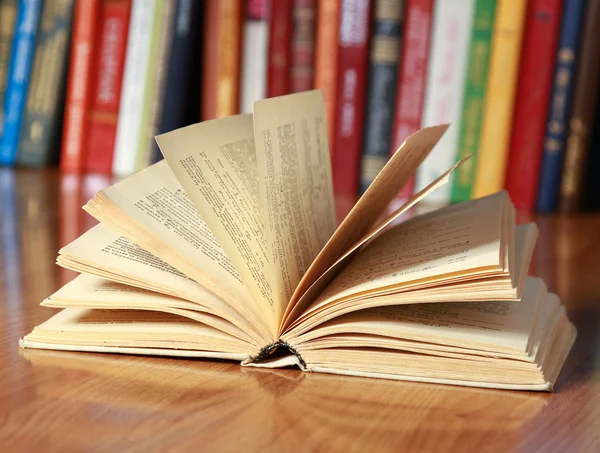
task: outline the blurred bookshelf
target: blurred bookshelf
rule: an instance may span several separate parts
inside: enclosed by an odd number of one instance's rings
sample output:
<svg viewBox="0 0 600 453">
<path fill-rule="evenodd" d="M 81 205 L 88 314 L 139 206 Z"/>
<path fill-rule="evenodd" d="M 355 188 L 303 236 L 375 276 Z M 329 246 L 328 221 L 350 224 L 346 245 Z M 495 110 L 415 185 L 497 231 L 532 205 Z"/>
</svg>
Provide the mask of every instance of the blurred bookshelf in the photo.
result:
<svg viewBox="0 0 600 453">
<path fill-rule="evenodd" d="M 338 198 L 354 199 L 365 190 L 403 140 L 422 127 L 448 122 L 452 126 L 397 199 L 405 199 L 428 184 L 459 159 L 473 153 L 473 157 L 454 174 L 450 182 L 431 196 L 434 204 L 456 203 L 506 188 L 519 211 L 548 213 L 600 210 L 600 21 L 600 0 L 174 0 L 0 0 L 0 164 L 3 168 L 3 208 L 15 209 L 6 189 L 14 178 L 9 168 L 59 168 L 61 207 L 68 215 L 101 188 L 162 158 L 152 137 L 180 127 L 225 116 L 251 112 L 254 100 L 313 89 L 323 90 L 327 112 L 334 190 Z M 66 232 L 61 244 L 79 234 Z"/>
</svg>

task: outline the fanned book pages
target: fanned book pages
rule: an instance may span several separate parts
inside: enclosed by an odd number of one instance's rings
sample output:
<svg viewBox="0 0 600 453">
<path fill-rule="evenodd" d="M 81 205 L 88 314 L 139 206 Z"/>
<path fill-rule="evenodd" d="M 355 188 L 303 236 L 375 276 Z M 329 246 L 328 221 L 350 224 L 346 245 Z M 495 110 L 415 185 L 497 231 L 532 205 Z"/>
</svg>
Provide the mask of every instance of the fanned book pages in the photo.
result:
<svg viewBox="0 0 600 453">
<path fill-rule="evenodd" d="M 389 215 L 388 206 L 444 134 L 447 125 L 428 127 L 408 137 L 340 225 L 336 224 L 323 96 L 318 90 L 255 102 L 253 113 L 199 123 L 156 137 L 165 159 L 96 194 L 83 208 L 101 223 L 59 251 L 58 265 L 82 273 L 41 304 L 63 309 L 20 341 L 25 348 L 229 359 L 241 361 L 244 366 L 271 367 L 296 366 L 307 371 L 507 389 L 552 390 L 576 335 L 557 296 L 549 292 L 541 279 L 526 277 L 538 230 L 533 224 L 515 226 L 515 210 L 505 191 L 410 218 L 405 212 L 447 181 L 458 163 Z"/>
</svg>

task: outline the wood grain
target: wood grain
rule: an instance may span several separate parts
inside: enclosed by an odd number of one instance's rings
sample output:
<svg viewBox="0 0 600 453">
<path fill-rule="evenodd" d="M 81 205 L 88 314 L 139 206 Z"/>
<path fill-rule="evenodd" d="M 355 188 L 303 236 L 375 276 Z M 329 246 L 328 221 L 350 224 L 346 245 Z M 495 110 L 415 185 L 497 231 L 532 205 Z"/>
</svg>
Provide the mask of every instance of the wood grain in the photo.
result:
<svg viewBox="0 0 600 453">
<path fill-rule="evenodd" d="M 72 221 L 89 226 L 91 222 L 70 219 L 59 210 L 61 181 L 57 172 L 0 171 L 0 211 L 2 273 L 0 283 L 0 452 L 145 451 L 234 451 L 238 452 L 337 451 L 351 452 L 378 451 L 459 451 L 586 452 L 600 449 L 600 215 L 548 216 L 536 218 L 541 232 L 531 272 L 544 277 L 551 289 L 559 293 L 580 333 L 554 394 L 484 390 L 304 373 L 294 370 L 269 371 L 245 368 L 227 362 L 19 350 L 18 339 L 52 314 L 52 310 L 39 307 L 40 300 L 59 287 L 62 276 L 54 263 L 61 231 Z M 531 215 L 523 214 L 521 221 L 532 220 Z"/>
</svg>

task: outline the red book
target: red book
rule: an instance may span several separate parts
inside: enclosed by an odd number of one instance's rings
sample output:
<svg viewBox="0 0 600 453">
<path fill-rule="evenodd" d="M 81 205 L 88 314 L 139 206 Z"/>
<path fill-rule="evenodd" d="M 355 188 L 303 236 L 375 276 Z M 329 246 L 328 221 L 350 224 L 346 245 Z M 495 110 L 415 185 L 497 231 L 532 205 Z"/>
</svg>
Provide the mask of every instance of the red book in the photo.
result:
<svg viewBox="0 0 600 453">
<path fill-rule="evenodd" d="M 513 116 L 513 125 L 506 182 L 506 187 L 516 208 L 530 211 L 535 208 L 539 178 L 539 172 L 548 117 L 548 109 L 556 57 L 556 50 L 562 14 L 562 0 L 532 0 L 528 6 L 525 31 L 516 99 L 518 99 Z"/>
<path fill-rule="evenodd" d="M 92 76 L 93 70 L 94 46 L 98 29 L 100 0 L 79 0 L 75 5 L 72 42 L 71 46 L 63 131 L 60 166 L 63 171 L 74 172 L 83 170 L 85 147 L 86 142 L 87 116 L 91 99 Z"/>
<path fill-rule="evenodd" d="M 95 68 L 96 77 L 93 84 L 91 105 L 88 117 L 87 149 L 85 159 L 85 171 L 92 172 L 111 173 L 122 82 L 126 51 L 131 5 L 131 0 L 102 0 L 99 35 Z"/>
<path fill-rule="evenodd" d="M 290 70 L 292 57 L 291 52 L 293 25 L 292 18 L 293 4 L 293 0 L 270 1 L 269 28 L 268 61 L 267 88 L 267 97 L 272 97 L 290 94 Z"/>
<path fill-rule="evenodd" d="M 395 106 L 395 116 L 393 130 L 393 137 L 391 144 L 390 155 L 394 154 L 408 136 L 418 131 L 421 127 L 421 120 L 423 109 L 427 71 L 427 67 L 432 21 L 433 0 L 408 0 L 406 7 L 404 37 L 402 53 Z M 407 199 L 413 195 L 415 183 L 414 175 L 400 192 L 398 198 Z"/>
<path fill-rule="evenodd" d="M 301 92 L 313 89 L 315 46 L 315 27 L 316 11 L 317 7 L 316 0 L 294 0 L 293 15 L 294 28 L 292 42 L 292 61 L 290 81 L 292 92 Z"/>
<path fill-rule="evenodd" d="M 357 195 L 359 171 L 362 149 L 364 118 L 365 93 L 369 50 L 368 44 L 371 2 L 366 0 L 343 0 L 340 12 L 340 29 L 338 41 L 338 102 L 336 116 L 333 159 L 333 178 L 334 192 L 340 195 L 353 196 Z"/>
</svg>

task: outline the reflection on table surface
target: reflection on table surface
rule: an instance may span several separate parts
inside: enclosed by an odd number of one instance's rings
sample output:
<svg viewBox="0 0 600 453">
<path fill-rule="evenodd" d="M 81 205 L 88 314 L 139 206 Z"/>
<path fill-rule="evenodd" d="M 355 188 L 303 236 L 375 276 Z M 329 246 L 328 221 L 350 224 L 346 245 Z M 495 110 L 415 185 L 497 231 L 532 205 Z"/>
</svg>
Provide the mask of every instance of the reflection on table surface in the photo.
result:
<svg viewBox="0 0 600 453">
<path fill-rule="evenodd" d="M 0 170 L 0 223 L 2 271 L 0 275 L 0 443 L 3 451 L 122 451 L 135 446 L 135 451 L 191 450 L 226 451 L 516 451 L 600 451 L 600 358 L 600 215 L 554 216 L 519 215 L 521 221 L 535 220 L 541 230 L 531 272 L 544 278 L 552 290 L 559 293 L 580 333 L 554 394 L 483 390 L 305 373 L 294 370 L 248 369 L 226 362 L 26 350 L 18 350 L 18 339 L 53 313 L 37 304 L 75 275 L 54 265 L 57 251 L 96 222 L 79 208 L 98 190 L 112 183 L 110 178 L 97 175 L 60 175 L 55 171 Z M 354 200 L 338 200 L 338 215 L 350 209 Z"/>
</svg>

